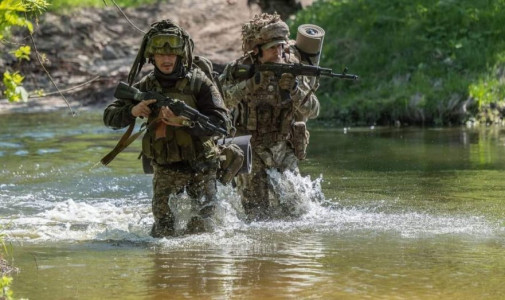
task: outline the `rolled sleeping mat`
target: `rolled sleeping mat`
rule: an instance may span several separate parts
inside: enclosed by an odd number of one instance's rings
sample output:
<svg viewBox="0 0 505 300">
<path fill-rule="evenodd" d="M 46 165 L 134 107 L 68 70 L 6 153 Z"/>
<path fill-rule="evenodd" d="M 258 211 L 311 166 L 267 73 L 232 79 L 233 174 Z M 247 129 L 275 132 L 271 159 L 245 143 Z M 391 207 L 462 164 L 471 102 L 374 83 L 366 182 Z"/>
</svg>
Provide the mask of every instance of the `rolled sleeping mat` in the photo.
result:
<svg viewBox="0 0 505 300">
<path fill-rule="evenodd" d="M 319 64 L 321 53 L 325 32 L 322 28 L 316 25 L 310 24 L 303 24 L 298 27 L 295 45 L 300 52 L 302 56 L 302 61 L 305 61 L 312 65 L 318 66 Z"/>
</svg>

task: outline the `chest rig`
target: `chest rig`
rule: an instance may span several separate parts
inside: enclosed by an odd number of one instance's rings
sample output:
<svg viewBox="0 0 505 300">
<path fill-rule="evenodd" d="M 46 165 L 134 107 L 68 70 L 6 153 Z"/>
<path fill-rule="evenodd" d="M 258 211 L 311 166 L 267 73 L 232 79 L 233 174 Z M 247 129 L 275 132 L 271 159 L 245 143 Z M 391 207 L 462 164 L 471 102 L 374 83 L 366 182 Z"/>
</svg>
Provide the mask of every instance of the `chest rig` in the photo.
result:
<svg viewBox="0 0 505 300">
<path fill-rule="evenodd" d="M 191 162 L 200 160 L 204 160 L 217 155 L 217 149 L 213 140 L 209 137 L 196 137 L 191 135 L 182 127 L 178 127 L 152 122 L 160 122 L 157 118 L 158 112 L 156 112 L 148 118 L 147 125 L 147 131 L 142 140 L 142 152 L 148 158 L 153 159 L 158 165 L 163 165 L 186 161 Z M 145 81 L 140 81 L 140 89 L 155 91 L 167 96 L 184 102 L 191 107 L 196 108 L 196 103 L 195 92 L 201 83 L 197 81 L 197 73 L 192 73 L 191 76 L 177 80 L 175 86 L 170 88 L 162 88 L 159 83 L 153 75 L 146 76 Z M 161 137 L 156 136 L 156 126 L 165 126 L 165 135 Z"/>
<path fill-rule="evenodd" d="M 252 141 L 266 145 L 274 144 L 279 141 L 289 140 L 291 129 L 291 125 L 293 118 L 293 109 L 291 101 L 284 101 L 281 99 L 280 92 L 278 85 L 278 78 L 272 74 L 265 73 L 267 77 L 261 86 L 255 92 L 247 92 L 246 99 L 243 104 L 243 123 L 248 131 L 252 132 Z"/>
</svg>

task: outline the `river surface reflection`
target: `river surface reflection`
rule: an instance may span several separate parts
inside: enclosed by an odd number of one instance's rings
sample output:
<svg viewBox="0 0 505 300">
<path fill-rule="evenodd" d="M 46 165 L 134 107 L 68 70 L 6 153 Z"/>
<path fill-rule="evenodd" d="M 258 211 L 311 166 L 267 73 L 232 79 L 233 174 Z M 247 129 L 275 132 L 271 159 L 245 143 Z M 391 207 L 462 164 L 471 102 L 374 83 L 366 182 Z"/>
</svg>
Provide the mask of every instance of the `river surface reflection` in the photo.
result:
<svg viewBox="0 0 505 300">
<path fill-rule="evenodd" d="M 98 160 L 113 147 L 121 134 L 103 127 L 100 112 L 87 112 L 75 117 L 60 112 L 36 115 L 1 116 L 0 125 L 0 228 L 9 243 L 10 257 L 21 272 L 14 276 L 13 290 L 16 298 L 47 299 L 410 299 L 505 299 L 505 248 L 505 183 L 505 130 L 500 128 L 424 128 L 312 128 L 307 160 L 301 164 L 302 176 L 278 173 L 275 178 L 286 198 L 294 194 L 301 195 L 303 215 L 296 219 L 249 223 L 243 222 L 237 195 L 231 187 L 219 187 L 218 231 L 212 233 L 155 240 L 148 235 L 151 224 L 151 176 L 142 174 L 140 163 L 137 159 L 140 145 L 138 140 L 107 167 L 97 165 Z"/>
</svg>

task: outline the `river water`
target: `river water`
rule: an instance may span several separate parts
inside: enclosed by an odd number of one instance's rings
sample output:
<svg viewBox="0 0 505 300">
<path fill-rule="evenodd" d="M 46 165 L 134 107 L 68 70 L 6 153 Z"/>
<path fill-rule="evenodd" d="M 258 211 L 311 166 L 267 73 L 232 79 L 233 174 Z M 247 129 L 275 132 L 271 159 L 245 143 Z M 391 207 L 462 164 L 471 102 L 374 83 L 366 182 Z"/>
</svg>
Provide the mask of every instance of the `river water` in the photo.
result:
<svg viewBox="0 0 505 300">
<path fill-rule="evenodd" d="M 45 299 L 397 299 L 505 299 L 505 129 L 491 127 L 477 129 L 461 128 L 427 129 L 411 128 L 314 128 L 311 132 L 308 159 L 301 164 L 301 175 L 272 174 L 286 201 L 298 195 L 297 207 L 304 213 L 296 219 L 244 223 L 236 192 L 230 187 L 219 186 L 218 228 L 216 232 L 155 240 L 148 235 L 152 222 L 151 205 L 151 176 L 143 174 L 138 160 L 139 140 L 133 144 L 107 167 L 97 165 L 99 159 L 114 146 L 121 133 L 102 126 L 101 112 L 85 112 L 74 118 L 65 112 L 1 116 L 0 123 L 0 230 L 7 242 L 8 259 L 21 270 L 14 278 L 13 287 L 15 298 Z M 186 209 L 183 199 L 177 207 L 181 215 L 177 226 L 184 226 Z"/>
</svg>

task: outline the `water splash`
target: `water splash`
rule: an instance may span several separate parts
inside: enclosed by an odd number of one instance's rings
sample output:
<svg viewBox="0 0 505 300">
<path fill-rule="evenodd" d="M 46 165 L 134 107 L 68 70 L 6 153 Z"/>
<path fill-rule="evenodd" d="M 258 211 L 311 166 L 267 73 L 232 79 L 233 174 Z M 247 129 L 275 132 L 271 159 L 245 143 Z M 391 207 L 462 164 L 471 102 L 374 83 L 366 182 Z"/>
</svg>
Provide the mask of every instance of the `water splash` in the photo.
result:
<svg viewBox="0 0 505 300">
<path fill-rule="evenodd" d="M 13 185 L 1 184 L 0 189 L 0 201 L 3 205 L 8 203 L 9 211 L 1 214 L 8 217 L 0 217 L 0 225 L 9 240 L 19 240 L 27 242 L 62 241 L 122 241 L 158 243 L 165 248 L 180 247 L 195 244 L 213 246 L 213 245 L 240 244 L 249 245 L 265 234 L 310 233 L 349 234 L 366 235 L 372 232 L 392 233 L 403 238 L 415 238 L 450 234 L 455 235 L 490 236 L 500 231 L 501 225 L 491 223 L 483 217 L 478 216 L 438 215 L 420 211 L 399 211 L 383 207 L 387 201 L 378 201 L 367 207 L 343 207 L 335 200 L 325 198 L 321 188 L 322 176 L 313 180 L 308 176 L 303 176 L 289 172 L 282 173 L 270 171 L 271 184 L 275 186 L 280 196 L 280 206 L 291 206 L 292 215 L 286 218 L 279 218 L 272 221 L 247 223 L 240 202 L 240 198 L 235 189 L 230 186 L 218 185 L 218 203 L 214 220 L 217 228 L 214 232 L 195 235 L 181 235 L 177 237 L 162 239 L 153 239 L 149 235 L 153 220 L 151 209 L 150 193 L 145 192 L 149 178 L 142 177 L 136 181 L 129 177 L 117 177 L 106 184 L 99 184 L 106 179 L 80 178 L 78 184 L 74 185 L 78 191 L 87 186 L 93 186 L 92 190 L 79 192 L 73 196 L 86 196 L 80 199 L 64 197 L 70 195 L 69 191 L 60 192 L 54 187 L 49 187 L 37 193 L 19 194 L 21 190 L 17 189 L 17 197 L 7 197 L 5 192 L 12 191 Z M 181 234 L 193 213 L 187 195 L 181 194 L 171 205 L 177 217 L 177 229 Z"/>
<path fill-rule="evenodd" d="M 277 208 L 278 212 L 274 212 L 275 215 L 297 218 L 309 212 L 312 205 L 316 203 L 319 204 L 324 201 L 324 195 L 321 189 L 322 176 L 313 181 L 311 180 L 310 176 L 302 176 L 298 173 L 294 173 L 290 171 L 280 172 L 274 169 L 268 169 L 267 173 L 270 184 L 276 192 L 279 200 L 279 202 L 272 205 L 273 210 Z"/>
</svg>

